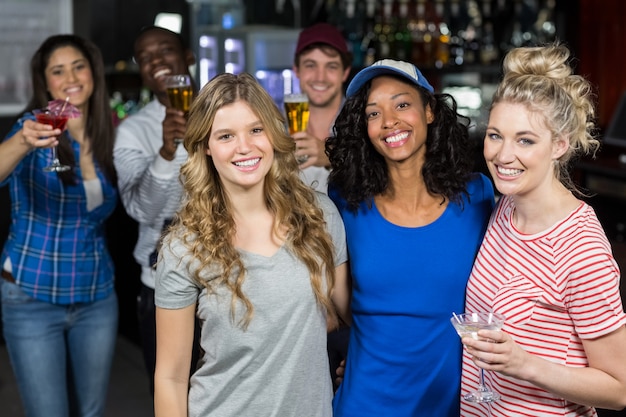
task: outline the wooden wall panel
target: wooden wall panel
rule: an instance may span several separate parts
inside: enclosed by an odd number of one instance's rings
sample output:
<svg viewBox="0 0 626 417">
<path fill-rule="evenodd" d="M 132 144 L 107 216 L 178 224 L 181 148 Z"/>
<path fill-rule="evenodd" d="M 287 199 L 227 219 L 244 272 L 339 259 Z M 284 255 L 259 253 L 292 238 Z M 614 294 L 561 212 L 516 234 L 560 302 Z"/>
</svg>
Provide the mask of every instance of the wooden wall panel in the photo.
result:
<svg viewBox="0 0 626 417">
<path fill-rule="evenodd" d="M 626 90 L 626 2 L 622 0 L 579 0 L 580 6 L 579 10 L 578 47 L 578 73 L 585 76 L 597 87 L 598 101 L 598 122 L 602 130 L 606 128 L 621 96 Z"/>
</svg>

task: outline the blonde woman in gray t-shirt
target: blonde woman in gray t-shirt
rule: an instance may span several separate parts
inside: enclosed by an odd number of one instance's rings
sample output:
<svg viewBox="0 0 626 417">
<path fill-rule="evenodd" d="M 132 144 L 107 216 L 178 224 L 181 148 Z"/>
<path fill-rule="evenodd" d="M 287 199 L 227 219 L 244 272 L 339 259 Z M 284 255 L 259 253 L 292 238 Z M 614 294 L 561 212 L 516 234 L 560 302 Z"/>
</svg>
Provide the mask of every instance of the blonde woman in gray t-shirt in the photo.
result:
<svg viewBox="0 0 626 417">
<path fill-rule="evenodd" d="M 157 362 L 155 376 L 155 416 L 282 416 L 331 417 L 332 386 L 330 381 L 326 348 L 327 321 L 335 322 L 337 313 L 348 320 L 347 254 L 342 219 L 328 197 L 309 188 L 299 179 L 294 142 L 286 133 L 282 116 L 270 97 L 251 75 L 220 74 L 200 91 L 191 108 L 184 142 L 189 158 L 180 171 L 186 197 L 162 245 L 156 275 Z M 197 372 L 188 380 L 195 316 L 200 319 L 202 357 Z"/>
</svg>

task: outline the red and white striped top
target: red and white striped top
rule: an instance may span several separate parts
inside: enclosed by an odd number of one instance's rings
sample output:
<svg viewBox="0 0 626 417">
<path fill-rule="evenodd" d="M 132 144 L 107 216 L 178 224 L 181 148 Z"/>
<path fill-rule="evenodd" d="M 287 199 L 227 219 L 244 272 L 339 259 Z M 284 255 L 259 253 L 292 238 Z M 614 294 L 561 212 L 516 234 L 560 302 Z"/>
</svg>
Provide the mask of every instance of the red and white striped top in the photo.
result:
<svg viewBox="0 0 626 417">
<path fill-rule="evenodd" d="M 525 235 L 516 230 L 512 223 L 513 203 L 510 197 L 503 197 L 494 212 L 468 283 L 465 311 L 493 311 L 503 314 L 506 318 L 503 328 L 525 350 L 552 362 L 575 367 L 586 367 L 588 363 L 581 340 L 595 338 L 610 333 L 626 323 L 619 290 L 619 268 L 613 257 L 610 245 L 593 209 L 584 202 L 566 218 L 547 230 L 533 235 Z M 485 371 L 485 382 L 502 395 L 500 400 L 489 405 L 462 402 L 461 413 L 462 417 L 473 416 L 597 416 L 593 408 L 572 403 L 524 381 L 508 377 L 498 373 Z M 478 369 L 464 352 L 463 362 L 462 395 L 477 389 Z"/>
</svg>

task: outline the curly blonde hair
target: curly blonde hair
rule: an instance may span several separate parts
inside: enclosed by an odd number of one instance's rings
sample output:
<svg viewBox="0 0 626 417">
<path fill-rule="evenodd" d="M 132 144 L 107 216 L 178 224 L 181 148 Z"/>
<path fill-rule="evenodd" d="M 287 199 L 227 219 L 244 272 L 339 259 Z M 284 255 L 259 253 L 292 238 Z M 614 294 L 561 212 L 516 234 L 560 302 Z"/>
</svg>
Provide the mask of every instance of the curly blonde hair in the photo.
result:
<svg viewBox="0 0 626 417">
<path fill-rule="evenodd" d="M 179 237 L 197 263 L 190 263 L 187 268 L 195 282 L 207 289 L 208 294 L 212 294 L 217 286 L 224 285 L 232 292 L 231 307 L 231 319 L 246 329 L 253 317 L 254 307 L 241 288 L 246 278 L 246 267 L 233 243 L 237 227 L 233 217 L 233 209 L 211 157 L 206 154 L 209 138 L 216 113 L 220 108 L 239 101 L 246 102 L 260 119 L 274 149 L 274 161 L 264 181 L 265 204 L 274 215 L 274 231 L 287 228 L 286 247 L 306 265 L 310 273 L 311 285 L 318 304 L 327 314 L 332 323 L 337 319 L 330 297 L 335 278 L 333 242 L 325 226 L 324 215 L 318 204 L 315 193 L 300 180 L 299 168 L 294 155 L 295 144 L 292 138 L 287 135 L 283 116 L 269 95 L 253 77 L 246 73 L 235 75 L 226 73 L 217 76 L 205 85 L 194 100 L 190 109 L 184 145 L 190 156 L 181 169 L 181 179 L 184 189 L 184 201 L 169 231 Z M 202 278 L 202 272 L 217 267 L 221 277 L 209 282 Z M 247 313 L 239 320 L 235 319 L 236 305 L 242 303 Z"/>
<path fill-rule="evenodd" d="M 515 48 L 506 55 L 503 64 L 503 79 L 493 96 L 492 107 L 501 102 L 523 104 L 530 111 L 538 115 L 552 134 L 553 140 L 564 138 L 569 141 L 569 149 L 559 159 L 555 165 L 555 176 L 569 189 L 578 195 L 582 195 L 571 179 L 568 167 L 575 157 L 588 154 L 594 155 L 601 144 L 596 138 L 594 96 L 591 85 L 584 77 L 574 74 L 570 63 L 570 50 L 564 45 L 557 42 L 543 46 Z"/>
</svg>

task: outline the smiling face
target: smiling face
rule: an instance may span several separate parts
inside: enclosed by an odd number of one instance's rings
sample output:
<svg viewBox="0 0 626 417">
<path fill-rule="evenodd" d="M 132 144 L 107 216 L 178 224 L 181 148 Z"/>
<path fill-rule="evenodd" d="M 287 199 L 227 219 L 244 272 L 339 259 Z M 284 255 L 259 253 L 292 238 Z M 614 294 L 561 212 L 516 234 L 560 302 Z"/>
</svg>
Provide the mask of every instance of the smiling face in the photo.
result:
<svg viewBox="0 0 626 417">
<path fill-rule="evenodd" d="M 71 46 L 58 47 L 51 54 L 45 69 L 45 75 L 47 88 L 49 93 L 53 99 L 57 99 L 64 100 L 69 97 L 69 102 L 86 114 L 89 100 L 93 92 L 94 84 L 91 67 L 86 57 L 77 49 Z"/>
<path fill-rule="evenodd" d="M 411 159 L 423 160 L 426 150 L 427 126 L 434 121 L 434 115 L 429 105 L 425 106 L 419 93 L 413 85 L 401 81 L 394 77 L 380 76 L 372 80 L 371 87 L 365 109 L 367 124 L 368 136 L 375 149 L 386 159 L 388 164 L 392 162 L 401 162 Z"/>
<path fill-rule="evenodd" d="M 221 107 L 215 114 L 214 122 L 208 140 L 208 147 L 206 152 L 211 158 L 225 189 L 231 193 L 241 190 L 247 190 L 258 187 L 263 187 L 265 178 L 274 161 L 274 152 L 272 144 L 260 119 L 245 101 L 239 100 L 231 104 Z"/>
<path fill-rule="evenodd" d="M 340 54 L 329 46 L 324 50 L 316 48 L 303 52 L 299 58 L 298 66 L 294 66 L 294 70 L 299 80 L 301 91 L 309 97 L 310 106 L 319 107 L 327 107 L 334 104 L 339 105 L 343 95 L 343 85 L 349 74 L 351 68 L 344 68 L 342 63 Z M 335 52 L 329 56 L 328 52 Z"/>
<path fill-rule="evenodd" d="M 499 102 L 491 110 L 488 125 L 485 136 L 483 153 L 490 173 L 499 192 L 505 195 L 528 196 L 538 193 L 547 193 L 551 192 L 553 184 L 559 180 L 555 177 L 554 161 L 565 153 L 569 145 L 567 141 L 563 139 L 553 140 L 551 131 L 547 128 L 539 113 L 529 111 L 523 104 Z"/>
<path fill-rule="evenodd" d="M 141 34 L 135 42 L 134 49 L 134 58 L 138 65 L 143 84 L 159 97 L 160 100 L 167 100 L 166 89 L 164 83 L 164 77 L 168 75 L 181 74 L 189 74 L 189 66 L 195 62 L 194 56 L 190 50 L 183 49 L 183 45 L 180 40 L 175 34 L 168 31 L 157 28 L 153 28 Z"/>
</svg>

